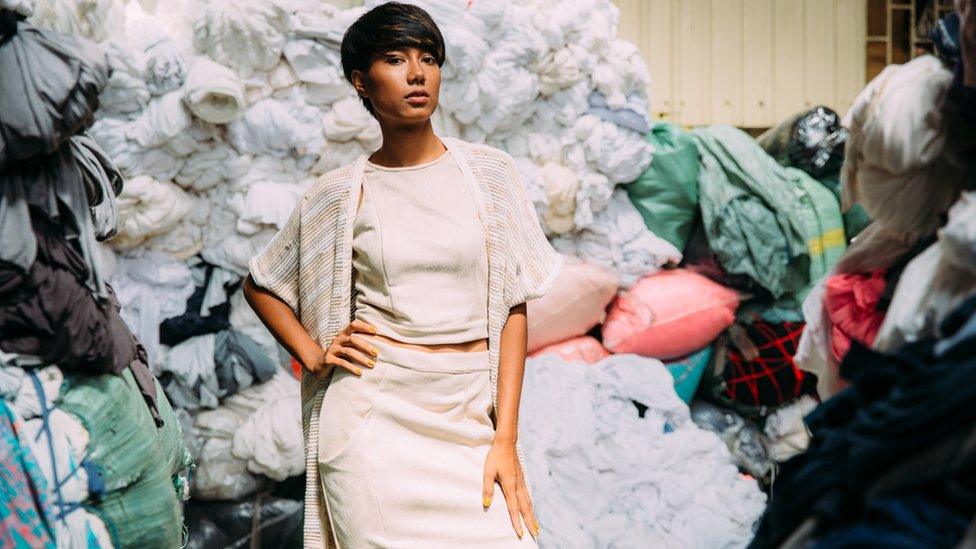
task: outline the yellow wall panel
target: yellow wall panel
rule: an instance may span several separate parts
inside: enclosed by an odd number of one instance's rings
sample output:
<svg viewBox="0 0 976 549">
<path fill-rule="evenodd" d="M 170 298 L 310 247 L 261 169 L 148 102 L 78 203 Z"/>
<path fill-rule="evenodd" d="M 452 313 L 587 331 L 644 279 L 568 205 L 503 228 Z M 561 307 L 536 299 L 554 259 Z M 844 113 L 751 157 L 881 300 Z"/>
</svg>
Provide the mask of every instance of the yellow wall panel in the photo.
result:
<svg viewBox="0 0 976 549">
<path fill-rule="evenodd" d="M 756 127 L 774 125 L 773 65 L 774 51 L 772 47 L 773 33 L 773 15 L 772 0 L 745 0 L 743 7 L 743 71 L 741 76 L 742 102 L 742 118 L 737 123 L 748 121 Z"/>
<path fill-rule="evenodd" d="M 744 127 L 767 127 L 815 104 L 825 104 L 843 114 L 865 83 L 866 0 L 615 0 L 621 11 L 621 37 L 638 45 L 646 59 L 652 82 L 650 90 L 652 115 L 688 125 L 729 123 Z"/>
</svg>

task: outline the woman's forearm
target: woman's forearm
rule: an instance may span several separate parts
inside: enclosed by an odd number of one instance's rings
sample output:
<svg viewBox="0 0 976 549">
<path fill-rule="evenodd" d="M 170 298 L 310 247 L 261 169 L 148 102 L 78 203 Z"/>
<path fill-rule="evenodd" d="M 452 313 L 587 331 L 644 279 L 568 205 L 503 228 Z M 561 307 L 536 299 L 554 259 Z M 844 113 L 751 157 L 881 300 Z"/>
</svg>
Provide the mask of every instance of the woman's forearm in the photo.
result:
<svg viewBox="0 0 976 549">
<path fill-rule="evenodd" d="M 276 339 L 299 363 L 308 368 L 310 364 L 317 363 L 319 355 L 323 352 L 320 345 L 312 338 L 301 324 L 295 312 L 286 303 L 271 292 L 255 284 L 249 274 L 245 279 L 243 285 L 243 291 L 245 298 L 262 322 Z"/>
<path fill-rule="evenodd" d="M 517 425 L 526 354 L 527 334 L 526 304 L 522 303 L 512 308 L 506 323 L 501 332 L 498 383 L 498 403 L 496 433 L 496 440 L 515 441 L 517 437 Z"/>
</svg>

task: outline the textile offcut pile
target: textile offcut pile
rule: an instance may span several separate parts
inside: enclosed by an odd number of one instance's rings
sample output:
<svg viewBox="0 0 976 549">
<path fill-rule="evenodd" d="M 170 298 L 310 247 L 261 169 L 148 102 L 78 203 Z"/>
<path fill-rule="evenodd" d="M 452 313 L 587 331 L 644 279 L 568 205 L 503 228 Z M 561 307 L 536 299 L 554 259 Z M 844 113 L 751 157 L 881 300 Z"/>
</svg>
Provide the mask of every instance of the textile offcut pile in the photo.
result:
<svg viewBox="0 0 976 549">
<path fill-rule="evenodd" d="M 146 350 L 120 317 L 120 305 L 97 256 L 97 241 L 112 237 L 118 229 L 117 195 L 122 191 L 123 175 L 88 133 L 109 75 L 107 57 L 87 39 L 35 28 L 14 12 L 0 9 L 0 226 L 4 237 L 0 249 L 0 485 L 2 517 L 0 544 L 5 547 L 172 547 L 182 544 L 182 503 L 188 496 L 190 456 L 183 442 L 180 425 L 161 387 L 150 372 Z"/>
<path fill-rule="evenodd" d="M 545 231 L 567 260 L 550 293 L 528 303 L 529 337 L 520 425 L 543 547 L 607 547 L 634 543 L 688 547 L 775 546 L 811 518 L 818 538 L 850 533 L 852 520 L 870 528 L 935 498 L 928 488 L 948 489 L 971 462 L 931 473 L 909 496 L 888 497 L 904 479 L 865 475 L 857 493 L 837 494 L 851 479 L 827 475 L 811 488 L 802 483 L 819 472 L 871 464 L 836 448 L 877 456 L 856 434 L 944 443 L 945 452 L 966 450 L 965 392 L 906 427 L 899 418 L 970 376 L 972 294 L 976 288 L 976 200 L 970 156 L 976 101 L 957 88 L 942 62 L 930 56 L 884 70 L 843 118 L 824 106 L 797 114 L 757 139 L 729 126 L 686 128 L 649 119 L 645 62 L 634 45 L 618 38 L 618 9 L 608 0 L 415 0 L 437 21 L 447 45 L 434 133 L 497 146 L 513 156 Z M 95 539 L 99 546 L 221 547 L 300 537 L 304 461 L 298 367 L 253 314 L 240 291 L 248 261 L 268 243 L 318 176 L 382 145 L 379 127 L 343 76 L 338 47 L 348 25 L 381 1 L 343 10 L 315 0 L 197 2 L 188 0 L 71 2 L 0 0 L 0 231 L 29 237 L 0 243 L 0 423 L 4 503 L 19 519 L 0 534 L 42 547 Z M 968 502 L 943 500 L 936 521 L 946 519 L 955 535 Z M 838 506 L 865 494 L 861 515 L 837 518 Z M 915 458 L 902 446 L 884 454 L 895 467 Z M 184 514 L 189 538 L 179 539 Z M 58 77 L 41 79 L 38 66 Z"/>
</svg>

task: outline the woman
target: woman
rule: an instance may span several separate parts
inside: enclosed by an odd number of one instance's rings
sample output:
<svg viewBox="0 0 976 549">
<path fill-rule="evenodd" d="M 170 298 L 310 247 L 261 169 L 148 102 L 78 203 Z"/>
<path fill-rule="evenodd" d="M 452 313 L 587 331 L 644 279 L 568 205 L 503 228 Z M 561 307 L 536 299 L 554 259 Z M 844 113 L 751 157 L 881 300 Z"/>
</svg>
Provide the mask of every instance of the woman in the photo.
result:
<svg viewBox="0 0 976 549">
<path fill-rule="evenodd" d="M 288 222 L 250 266 L 244 289 L 249 303 L 276 338 L 304 367 L 302 398 L 307 461 L 305 546 L 379 547 L 534 547 L 538 531 L 517 434 L 518 411 L 526 349 L 526 301 L 547 293 L 562 265 L 562 258 L 548 243 L 510 155 L 497 148 L 434 135 L 430 119 L 437 105 L 444 45 L 440 31 L 424 9 L 390 2 L 367 12 L 348 29 L 341 45 L 344 72 L 382 128 L 382 148 L 322 176 L 299 203 Z"/>
</svg>

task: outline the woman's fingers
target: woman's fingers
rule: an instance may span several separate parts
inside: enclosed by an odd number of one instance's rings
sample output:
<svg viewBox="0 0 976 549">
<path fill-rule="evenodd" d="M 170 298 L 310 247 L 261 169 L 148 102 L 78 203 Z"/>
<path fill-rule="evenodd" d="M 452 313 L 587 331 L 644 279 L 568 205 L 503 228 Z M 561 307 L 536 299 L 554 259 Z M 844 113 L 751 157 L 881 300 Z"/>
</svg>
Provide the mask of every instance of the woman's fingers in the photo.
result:
<svg viewBox="0 0 976 549">
<path fill-rule="evenodd" d="M 355 332 L 368 333 L 372 334 L 376 332 L 376 327 L 373 325 L 359 319 L 355 319 L 347 325 L 345 331 L 346 335 L 350 335 Z"/>
<path fill-rule="evenodd" d="M 512 475 L 507 475 L 499 479 L 513 526 L 520 540 L 523 535 L 520 513 L 518 502 L 518 497 L 516 493 L 516 483 Z"/>
<path fill-rule="evenodd" d="M 494 490 L 495 475 L 495 471 L 486 466 L 483 478 L 483 491 L 482 504 L 484 508 L 488 508 L 491 503 Z"/>
<path fill-rule="evenodd" d="M 350 336 L 349 344 L 355 347 L 371 357 L 374 358 L 378 355 L 378 349 L 363 338 L 358 336 Z"/>
<path fill-rule="evenodd" d="M 362 374 L 362 370 L 358 366 L 344 359 L 338 357 L 334 357 L 332 363 L 334 366 L 341 367 L 345 369 L 358 376 Z"/>
<path fill-rule="evenodd" d="M 518 498 L 519 507 L 522 517 L 530 532 L 536 538 L 539 534 L 539 529 L 538 522 L 535 516 L 528 490 L 525 484 L 523 475 L 519 472 L 517 482 L 516 491 Z"/>
<path fill-rule="evenodd" d="M 357 349 L 348 342 L 340 346 L 335 351 L 335 355 L 339 357 L 345 358 L 357 363 L 359 366 L 371 368 L 375 366 L 375 362 L 373 359 Z"/>
</svg>

